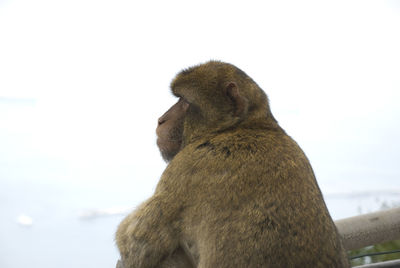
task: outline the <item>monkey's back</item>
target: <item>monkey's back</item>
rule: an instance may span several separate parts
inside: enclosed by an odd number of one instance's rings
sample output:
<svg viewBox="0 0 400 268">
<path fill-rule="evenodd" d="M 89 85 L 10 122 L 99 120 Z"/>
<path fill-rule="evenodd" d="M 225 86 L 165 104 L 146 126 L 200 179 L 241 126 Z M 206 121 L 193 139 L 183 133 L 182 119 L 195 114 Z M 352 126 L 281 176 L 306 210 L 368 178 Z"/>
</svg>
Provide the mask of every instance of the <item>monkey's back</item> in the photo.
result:
<svg viewBox="0 0 400 268">
<path fill-rule="evenodd" d="M 182 200 L 182 221 L 181 225 L 183 242 L 195 245 L 200 256 L 199 267 L 223 267 L 227 264 L 235 263 L 236 267 L 347 267 L 347 262 L 345 253 L 338 237 L 336 228 L 327 210 L 310 164 L 303 152 L 296 143 L 280 129 L 270 130 L 237 129 L 232 132 L 206 137 L 186 146 L 170 164 L 161 180 L 168 184 L 168 169 L 181 169 L 182 178 L 175 178 L 182 184 L 183 191 L 190 192 L 190 197 Z"/>
</svg>

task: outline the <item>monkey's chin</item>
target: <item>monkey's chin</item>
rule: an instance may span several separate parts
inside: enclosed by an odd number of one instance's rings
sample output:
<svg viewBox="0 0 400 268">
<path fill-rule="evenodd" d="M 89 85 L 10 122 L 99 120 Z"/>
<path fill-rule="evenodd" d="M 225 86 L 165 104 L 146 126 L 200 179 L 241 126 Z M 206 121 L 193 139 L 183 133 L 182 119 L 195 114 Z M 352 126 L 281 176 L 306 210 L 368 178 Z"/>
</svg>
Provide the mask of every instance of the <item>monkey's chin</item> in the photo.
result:
<svg viewBox="0 0 400 268">
<path fill-rule="evenodd" d="M 160 149 L 160 152 L 163 159 L 166 163 L 168 163 L 174 158 L 175 154 L 172 154 L 167 151 L 164 151 Z"/>
<path fill-rule="evenodd" d="M 163 147 L 165 146 L 160 146 L 160 143 L 159 145 L 157 141 L 157 144 L 159 148 L 160 153 L 163 159 L 166 163 L 169 163 L 175 155 L 176 154 L 171 154 L 171 150 L 168 148 Z"/>
<path fill-rule="evenodd" d="M 157 145 L 161 154 L 161 155 L 165 162 L 169 163 L 179 151 L 180 149 L 180 143 L 178 142 L 173 142 L 167 141 L 167 143 L 164 139 L 158 138 L 157 141 Z"/>
</svg>

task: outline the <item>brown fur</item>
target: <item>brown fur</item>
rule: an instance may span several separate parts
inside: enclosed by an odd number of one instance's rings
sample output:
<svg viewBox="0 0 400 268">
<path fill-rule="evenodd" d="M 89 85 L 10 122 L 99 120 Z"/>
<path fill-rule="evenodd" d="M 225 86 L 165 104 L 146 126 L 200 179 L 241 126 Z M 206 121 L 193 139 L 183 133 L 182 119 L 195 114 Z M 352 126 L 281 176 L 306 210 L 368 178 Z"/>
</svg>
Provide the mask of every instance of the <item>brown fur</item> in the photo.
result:
<svg viewBox="0 0 400 268">
<path fill-rule="evenodd" d="M 288 136 L 273 117 L 265 94 L 252 79 L 233 65 L 213 61 L 182 71 L 171 83 L 172 93 L 181 98 L 176 107 L 160 118 L 158 133 L 159 137 L 158 143 L 160 148 L 168 148 L 169 142 L 180 149 L 172 152 L 165 159 L 170 162 L 162 175 L 154 195 L 123 221 L 118 228 L 116 239 L 125 267 L 191 267 L 349 267 L 348 261 L 334 224 L 326 207 L 309 162 L 297 143 Z M 174 138 L 169 141 L 166 129 L 171 129 L 164 117 L 171 117 L 172 124 L 178 125 L 176 133 L 181 139 Z M 176 114 L 175 119 L 169 114 Z"/>
</svg>

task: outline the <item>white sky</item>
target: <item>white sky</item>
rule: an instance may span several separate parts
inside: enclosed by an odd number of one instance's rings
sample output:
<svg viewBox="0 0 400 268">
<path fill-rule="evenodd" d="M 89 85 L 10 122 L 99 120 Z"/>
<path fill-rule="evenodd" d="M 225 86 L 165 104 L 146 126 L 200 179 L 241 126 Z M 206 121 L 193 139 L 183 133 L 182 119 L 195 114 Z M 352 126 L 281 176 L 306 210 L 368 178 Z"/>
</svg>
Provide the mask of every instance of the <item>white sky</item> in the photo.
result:
<svg viewBox="0 0 400 268">
<path fill-rule="evenodd" d="M 90 182 L 105 172 L 105 167 L 111 173 L 123 166 L 133 166 L 142 171 L 139 176 L 154 176 L 149 184 L 154 185 L 164 166 L 156 148 L 154 131 L 157 119 L 174 101 L 169 91 L 169 84 L 174 75 L 183 68 L 212 59 L 218 59 L 235 64 L 251 76 L 268 93 L 274 115 L 291 136 L 300 143 L 313 163 L 320 181 L 337 179 L 344 174 L 350 174 L 355 180 L 348 183 L 358 189 L 364 172 L 375 174 L 376 178 L 399 175 L 400 144 L 399 140 L 400 60 L 400 1 L 174 1 L 24 0 L 0 0 L 0 98 L 4 101 L 14 98 L 31 98 L 36 100 L 35 106 L 0 115 L 0 125 L 10 133 L 29 133 L 15 149 L 19 158 L 30 148 L 48 156 L 60 158 L 89 173 L 86 179 Z M 323 191 L 343 190 L 342 185 L 329 189 L 323 187 Z M 392 189 L 393 185 L 380 185 Z"/>
<path fill-rule="evenodd" d="M 111 267 L 119 256 L 113 243 L 114 231 L 120 219 L 112 217 L 90 222 L 78 221 L 78 214 L 88 209 L 134 206 L 151 194 L 165 166 L 154 143 L 157 118 L 175 102 L 169 91 L 169 83 L 177 72 L 186 67 L 214 58 L 235 64 L 253 78 L 269 95 L 272 111 L 281 125 L 300 145 L 310 159 L 332 216 L 336 219 L 358 214 L 358 207 L 364 212 L 378 209 L 383 202 L 400 202 L 400 1 L 299 1 L 205 0 L 201 1 L 67 0 L 0 0 L 0 185 L 2 205 L 2 255 L 0 267 Z M 33 227 L 27 231 L 14 223 L 19 214 L 33 219 Z M 39 258 L 43 252 L 51 252 L 44 258 Z"/>
</svg>

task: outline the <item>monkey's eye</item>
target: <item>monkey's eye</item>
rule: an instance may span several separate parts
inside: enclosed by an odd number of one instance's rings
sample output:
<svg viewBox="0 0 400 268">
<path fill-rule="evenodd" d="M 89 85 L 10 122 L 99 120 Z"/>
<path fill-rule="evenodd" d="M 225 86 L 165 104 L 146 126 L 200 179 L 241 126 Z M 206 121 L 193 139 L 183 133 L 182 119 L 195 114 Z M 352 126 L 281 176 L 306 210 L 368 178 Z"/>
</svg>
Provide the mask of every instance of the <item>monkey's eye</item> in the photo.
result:
<svg viewBox="0 0 400 268">
<path fill-rule="evenodd" d="M 190 104 L 190 102 L 189 102 L 183 97 L 179 97 L 179 102 L 183 102 L 187 104 Z"/>
<path fill-rule="evenodd" d="M 186 99 L 181 97 L 179 100 L 179 104 L 180 103 L 182 108 L 186 111 L 191 105 L 190 104 Z"/>
</svg>

